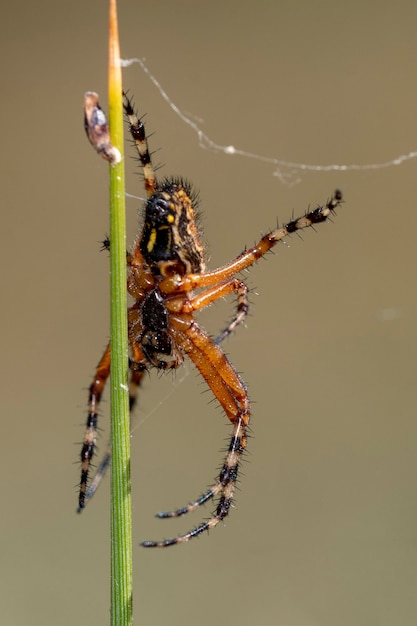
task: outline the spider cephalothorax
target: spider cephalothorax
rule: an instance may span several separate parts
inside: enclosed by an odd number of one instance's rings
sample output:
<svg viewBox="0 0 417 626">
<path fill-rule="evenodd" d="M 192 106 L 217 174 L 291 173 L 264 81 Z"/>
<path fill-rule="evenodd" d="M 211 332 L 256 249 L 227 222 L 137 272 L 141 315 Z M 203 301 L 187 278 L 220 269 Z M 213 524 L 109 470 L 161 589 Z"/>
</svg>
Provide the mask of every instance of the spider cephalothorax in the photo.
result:
<svg viewBox="0 0 417 626">
<path fill-rule="evenodd" d="M 215 526 L 228 515 L 233 500 L 241 457 L 246 447 L 250 408 L 246 386 L 221 349 L 219 345 L 243 320 L 248 312 L 247 285 L 235 275 L 252 265 L 286 235 L 325 221 L 342 201 L 341 191 L 337 191 L 327 203 L 264 235 L 256 246 L 246 250 L 229 263 L 213 271 L 206 270 L 195 213 L 197 198 L 187 183 L 180 179 L 167 179 L 159 183 L 156 178 L 149 151 L 143 123 L 137 117 L 129 99 L 125 97 L 124 106 L 130 125 L 130 132 L 137 148 L 144 175 L 145 186 L 148 196 L 144 206 L 143 228 L 137 239 L 132 253 L 127 255 L 128 274 L 128 291 L 135 303 L 127 311 L 130 354 L 130 404 L 132 409 L 144 371 L 153 367 L 160 369 L 174 369 L 179 367 L 186 356 L 194 363 L 232 424 L 232 434 L 223 465 L 214 484 L 190 504 L 173 511 L 157 514 L 161 518 L 178 517 L 192 511 L 212 498 L 218 497 L 217 505 L 210 518 L 185 534 L 167 540 L 142 542 L 144 547 L 164 547 L 185 542 Z M 81 458 L 82 463 L 79 502 L 80 511 L 94 492 L 110 460 L 107 454 L 89 488 L 88 475 L 97 437 L 97 413 L 103 390 L 110 373 L 110 347 L 107 346 L 89 390 L 89 411 Z M 212 338 L 196 323 L 195 313 L 221 298 L 234 293 L 238 296 L 235 316 L 218 337 Z"/>
</svg>

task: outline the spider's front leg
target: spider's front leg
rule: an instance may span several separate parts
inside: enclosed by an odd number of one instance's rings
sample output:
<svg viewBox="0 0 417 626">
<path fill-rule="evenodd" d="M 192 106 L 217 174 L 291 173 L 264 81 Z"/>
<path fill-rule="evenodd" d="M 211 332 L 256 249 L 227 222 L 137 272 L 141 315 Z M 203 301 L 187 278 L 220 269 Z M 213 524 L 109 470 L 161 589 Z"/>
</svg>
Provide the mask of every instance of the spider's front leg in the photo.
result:
<svg viewBox="0 0 417 626">
<path fill-rule="evenodd" d="M 326 204 L 318 207 L 264 235 L 256 245 L 246 250 L 229 263 L 215 270 L 203 273 L 189 274 L 182 276 L 175 275 L 169 276 L 162 280 L 159 286 L 162 293 L 169 294 L 182 291 L 188 292 L 198 288 L 212 287 L 231 278 L 235 275 L 253 265 L 273 247 L 287 236 L 297 231 L 312 227 L 329 219 L 343 201 L 341 190 L 335 190 L 334 194 Z"/>
</svg>

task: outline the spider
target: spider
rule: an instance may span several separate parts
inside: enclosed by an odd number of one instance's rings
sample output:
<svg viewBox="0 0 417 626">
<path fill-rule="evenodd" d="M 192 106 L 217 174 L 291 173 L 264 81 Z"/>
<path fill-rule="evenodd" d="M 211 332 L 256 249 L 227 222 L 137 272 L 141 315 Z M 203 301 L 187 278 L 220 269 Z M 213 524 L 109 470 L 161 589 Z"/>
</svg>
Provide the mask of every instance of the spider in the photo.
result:
<svg viewBox="0 0 417 626">
<path fill-rule="evenodd" d="M 215 527 L 228 515 L 233 503 L 240 462 L 246 448 L 250 406 L 246 385 L 219 345 L 244 321 L 248 311 L 248 288 L 245 282 L 235 276 L 252 265 L 287 235 L 327 220 L 343 200 L 338 189 L 326 204 L 318 207 L 264 235 L 254 247 L 247 249 L 226 265 L 211 271 L 207 271 L 196 217 L 197 197 L 187 182 L 179 178 L 156 179 L 143 122 L 137 117 L 130 99 L 124 94 L 124 110 L 128 119 L 130 133 L 136 146 L 143 173 L 144 183 L 148 198 L 144 204 L 143 228 L 136 239 L 132 253 L 127 253 L 128 278 L 127 289 L 134 302 L 128 309 L 128 335 L 130 350 L 130 408 L 134 406 L 138 388 L 146 371 L 152 368 L 162 370 L 177 369 L 187 356 L 194 364 L 231 422 L 232 432 L 224 462 L 216 480 L 205 492 L 192 502 L 178 509 L 156 514 L 160 518 L 179 517 L 191 512 L 212 499 L 219 498 L 211 516 L 193 529 L 177 537 L 158 541 L 143 541 L 143 547 L 165 547 L 183 543 Z M 81 455 L 81 475 L 79 497 L 79 512 L 83 509 L 95 490 L 110 461 L 110 452 L 106 455 L 92 483 L 88 488 L 89 471 L 96 444 L 98 411 L 103 391 L 110 374 L 110 345 L 108 345 L 99 363 L 89 390 L 88 415 Z M 236 294 L 237 304 L 234 317 L 216 339 L 201 329 L 194 315 L 210 304 L 230 294 Z M 103 247 L 109 248 L 110 242 L 106 240 Z"/>
</svg>

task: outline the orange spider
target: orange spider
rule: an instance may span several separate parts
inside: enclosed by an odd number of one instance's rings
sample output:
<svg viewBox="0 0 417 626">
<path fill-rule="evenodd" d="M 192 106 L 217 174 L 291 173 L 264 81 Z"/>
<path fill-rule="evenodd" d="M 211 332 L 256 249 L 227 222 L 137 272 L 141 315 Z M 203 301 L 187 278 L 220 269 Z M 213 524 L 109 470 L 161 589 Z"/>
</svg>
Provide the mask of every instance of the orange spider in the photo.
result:
<svg viewBox="0 0 417 626">
<path fill-rule="evenodd" d="M 228 515 L 233 502 L 240 461 L 247 444 L 247 432 L 250 415 L 250 407 L 246 385 L 218 345 L 242 322 L 248 311 L 247 284 L 234 276 L 252 265 L 286 235 L 325 221 L 342 202 L 342 194 L 338 189 L 325 206 L 321 206 L 264 235 L 256 245 L 245 251 L 229 263 L 213 271 L 206 270 L 195 214 L 197 199 L 188 184 L 182 179 L 167 179 L 157 181 L 151 160 L 144 125 L 135 113 L 130 100 L 124 95 L 124 108 L 130 124 L 130 132 L 135 143 L 143 170 L 145 187 L 148 195 L 144 205 L 144 221 L 142 231 L 136 240 L 132 254 L 127 253 L 128 277 L 128 291 L 135 303 L 128 308 L 128 331 L 130 350 L 130 406 L 134 406 L 137 390 L 145 371 L 151 368 L 165 370 L 179 368 L 185 356 L 190 358 L 206 382 L 232 424 L 232 433 L 225 460 L 215 483 L 193 502 L 177 510 L 156 514 L 160 518 L 179 517 L 194 510 L 212 498 L 218 497 L 217 505 L 211 517 L 183 535 L 162 541 L 145 541 L 141 545 L 145 547 L 165 547 L 185 542 L 214 527 Z M 87 486 L 90 466 L 96 444 L 98 409 L 105 384 L 110 374 L 110 347 L 108 344 L 89 390 L 89 408 L 85 435 L 81 455 L 81 475 L 79 499 L 79 510 L 83 509 L 95 490 L 110 461 L 110 454 L 106 455 L 91 485 Z M 215 340 L 196 323 L 194 314 L 215 301 L 232 293 L 237 293 L 237 308 L 234 318 Z M 109 247 L 110 243 L 106 241 L 103 246 Z"/>
</svg>

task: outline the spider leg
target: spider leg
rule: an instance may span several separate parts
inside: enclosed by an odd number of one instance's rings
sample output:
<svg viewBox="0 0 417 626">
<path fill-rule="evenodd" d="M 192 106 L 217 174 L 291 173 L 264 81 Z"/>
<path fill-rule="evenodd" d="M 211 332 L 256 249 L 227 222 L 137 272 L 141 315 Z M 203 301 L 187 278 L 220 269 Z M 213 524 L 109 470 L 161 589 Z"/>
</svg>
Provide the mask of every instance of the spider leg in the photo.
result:
<svg viewBox="0 0 417 626">
<path fill-rule="evenodd" d="M 97 437 L 97 431 L 98 409 L 99 405 L 105 385 L 110 374 L 110 344 L 108 344 L 102 357 L 96 369 L 96 373 L 89 389 L 88 412 L 86 427 L 81 454 L 81 475 L 79 493 L 79 504 L 78 513 L 84 508 L 87 488 L 89 471 L 92 459 L 94 455 Z"/>
<path fill-rule="evenodd" d="M 189 274 L 180 277 L 176 275 L 164 278 L 159 285 L 161 292 L 167 294 L 183 291 L 189 291 L 201 287 L 210 287 L 221 281 L 225 280 L 246 269 L 255 263 L 280 241 L 290 234 L 306 228 L 313 227 L 317 224 L 326 221 L 343 201 L 341 190 L 336 190 L 326 205 L 318 207 L 272 231 L 263 236 L 255 246 L 246 250 L 235 258 L 232 262 L 212 271 L 198 274 Z"/>
<path fill-rule="evenodd" d="M 232 333 L 233 333 L 236 327 L 243 322 L 249 311 L 248 288 L 245 282 L 233 278 L 235 285 L 234 291 L 237 293 L 237 304 L 235 314 L 233 318 L 229 323 L 214 340 L 214 344 L 219 344 L 224 340 Z"/>
<path fill-rule="evenodd" d="M 131 100 L 123 93 L 124 99 L 123 106 L 130 125 L 129 128 L 130 132 L 135 144 L 143 170 L 145 186 L 148 195 L 151 196 L 157 188 L 157 184 L 154 167 L 153 167 L 152 163 L 145 131 L 145 127 L 142 121 L 137 116 L 134 110 Z"/>
<path fill-rule="evenodd" d="M 249 304 L 247 295 L 248 291 L 247 285 L 242 281 L 236 278 L 231 278 L 219 284 L 207 289 L 184 303 L 182 310 L 183 312 L 192 313 L 202 309 L 221 298 L 233 293 L 237 293 L 237 306 L 235 315 L 224 330 L 214 339 L 214 343 L 219 344 L 231 334 L 239 324 L 243 321 L 247 314 L 249 309 Z"/>
<path fill-rule="evenodd" d="M 88 501 L 93 497 L 105 475 L 111 463 L 111 447 L 109 442 L 108 444 L 105 453 L 92 479 L 85 492 L 83 508 L 87 505 Z M 129 408 L 131 414 L 136 404 L 139 385 L 144 374 L 144 371 L 134 370 L 130 370 L 129 389 Z M 81 512 L 82 508 L 79 508 L 78 512 Z"/>
<path fill-rule="evenodd" d="M 158 541 L 146 541 L 140 544 L 144 547 L 166 547 L 186 542 L 198 535 L 213 528 L 228 515 L 232 505 L 241 457 L 246 447 L 247 437 L 247 428 L 250 417 L 249 401 L 246 387 L 241 379 L 222 351 L 196 323 L 192 322 L 187 330 L 180 330 L 172 319 L 173 323 L 170 332 L 176 343 L 180 346 L 193 362 L 209 386 L 233 425 L 232 435 L 224 463 L 215 484 L 204 494 L 194 502 L 183 508 L 169 513 L 160 513 L 158 517 L 173 517 L 184 514 L 193 510 L 216 495 L 221 495 L 217 506 L 211 517 L 192 530 L 180 536 L 166 540 Z"/>
</svg>

